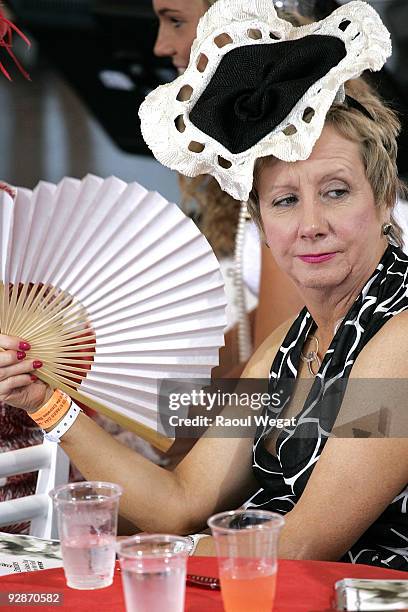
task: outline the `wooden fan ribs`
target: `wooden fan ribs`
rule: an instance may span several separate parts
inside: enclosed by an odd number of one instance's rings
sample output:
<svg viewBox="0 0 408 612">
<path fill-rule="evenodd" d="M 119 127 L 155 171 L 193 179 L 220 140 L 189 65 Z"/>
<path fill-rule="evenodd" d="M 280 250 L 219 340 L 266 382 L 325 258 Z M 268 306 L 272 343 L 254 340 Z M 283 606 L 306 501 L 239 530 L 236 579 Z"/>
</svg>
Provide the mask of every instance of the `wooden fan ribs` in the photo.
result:
<svg viewBox="0 0 408 612">
<path fill-rule="evenodd" d="M 89 319 L 83 306 L 79 304 L 69 295 L 57 288 L 38 284 L 2 284 L 2 302 L 1 323 L 2 333 L 21 337 L 29 341 L 31 345 L 28 357 L 40 358 L 44 365 L 41 373 L 37 372 L 40 378 L 42 372 L 47 375 L 54 379 L 54 387 L 61 381 L 73 388 L 77 387 L 86 376 L 90 369 L 94 358 L 96 336 L 89 328 Z"/>
</svg>

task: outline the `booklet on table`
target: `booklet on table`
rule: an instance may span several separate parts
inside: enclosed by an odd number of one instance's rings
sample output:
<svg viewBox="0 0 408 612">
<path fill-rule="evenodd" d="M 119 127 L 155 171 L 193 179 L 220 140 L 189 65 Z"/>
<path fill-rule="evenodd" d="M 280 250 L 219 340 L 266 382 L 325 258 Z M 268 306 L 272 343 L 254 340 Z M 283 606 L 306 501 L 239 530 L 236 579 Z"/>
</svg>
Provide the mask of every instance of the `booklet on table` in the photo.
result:
<svg viewBox="0 0 408 612">
<path fill-rule="evenodd" d="M 34 537 L 27 535 L 19 535 L 0 532 L 0 576 L 10 574 L 54 568 L 63 566 L 59 541 L 49 540 Z"/>
</svg>

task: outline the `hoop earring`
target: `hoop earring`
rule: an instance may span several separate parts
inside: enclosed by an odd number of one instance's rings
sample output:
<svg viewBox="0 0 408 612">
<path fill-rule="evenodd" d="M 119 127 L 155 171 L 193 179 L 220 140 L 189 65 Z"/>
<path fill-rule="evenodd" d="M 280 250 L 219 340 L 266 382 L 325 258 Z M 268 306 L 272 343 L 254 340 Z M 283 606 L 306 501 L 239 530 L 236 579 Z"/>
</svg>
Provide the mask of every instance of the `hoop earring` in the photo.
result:
<svg viewBox="0 0 408 612">
<path fill-rule="evenodd" d="M 383 223 L 381 230 L 383 235 L 385 236 L 389 236 L 392 230 L 392 224 L 390 223 Z"/>
</svg>

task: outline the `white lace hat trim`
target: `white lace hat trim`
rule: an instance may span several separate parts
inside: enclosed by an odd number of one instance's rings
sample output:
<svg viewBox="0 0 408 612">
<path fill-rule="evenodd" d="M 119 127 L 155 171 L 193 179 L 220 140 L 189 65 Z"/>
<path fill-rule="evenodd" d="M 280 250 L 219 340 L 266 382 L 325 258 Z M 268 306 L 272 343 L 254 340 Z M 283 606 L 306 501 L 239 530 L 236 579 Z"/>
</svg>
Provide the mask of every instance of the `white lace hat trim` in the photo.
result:
<svg viewBox="0 0 408 612">
<path fill-rule="evenodd" d="M 278 17 L 272 0 L 218 0 L 201 19 L 197 31 L 197 38 L 192 46 L 189 65 L 184 73 L 171 83 L 160 86 L 149 94 L 139 109 L 143 137 L 156 158 L 164 165 L 189 177 L 205 174 L 214 176 L 222 189 L 238 200 L 246 201 L 252 188 L 254 163 L 258 158 L 271 155 L 285 161 L 303 160 L 308 158 L 323 128 L 326 115 L 331 105 L 343 90 L 344 81 L 359 77 L 365 69 L 379 71 L 391 53 L 390 35 L 376 11 L 367 3 L 357 0 L 340 7 L 324 20 L 299 28 Z M 346 55 L 342 61 L 308 89 L 289 114 L 276 128 L 255 145 L 241 153 L 233 154 L 218 142 L 197 128 L 189 119 L 189 113 L 206 88 L 224 55 L 235 48 L 247 45 L 264 45 L 303 38 L 309 34 L 335 36 L 344 42 Z"/>
</svg>

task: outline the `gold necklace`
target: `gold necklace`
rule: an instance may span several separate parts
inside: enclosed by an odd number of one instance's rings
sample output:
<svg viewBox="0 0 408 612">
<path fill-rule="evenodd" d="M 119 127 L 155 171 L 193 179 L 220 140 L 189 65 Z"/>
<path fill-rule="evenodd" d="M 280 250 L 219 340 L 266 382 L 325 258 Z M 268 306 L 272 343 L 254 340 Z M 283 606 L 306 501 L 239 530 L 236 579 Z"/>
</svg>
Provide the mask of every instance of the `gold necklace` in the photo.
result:
<svg viewBox="0 0 408 612">
<path fill-rule="evenodd" d="M 318 355 L 319 347 L 319 342 L 317 337 L 311 334 L 310 339 L 315 341 L 316 345 L 315 350 L 309 350 L 305 356 L 301 351 L 300 356 L 303 362 L 307 363 L 307 366 L 310 374 L 315 378 L 321 366 L 321 360 Z M 317 368 L 316 373 L 313 369 L 313 364 L 315 363 L 317 364 Z"/>
</svg>

